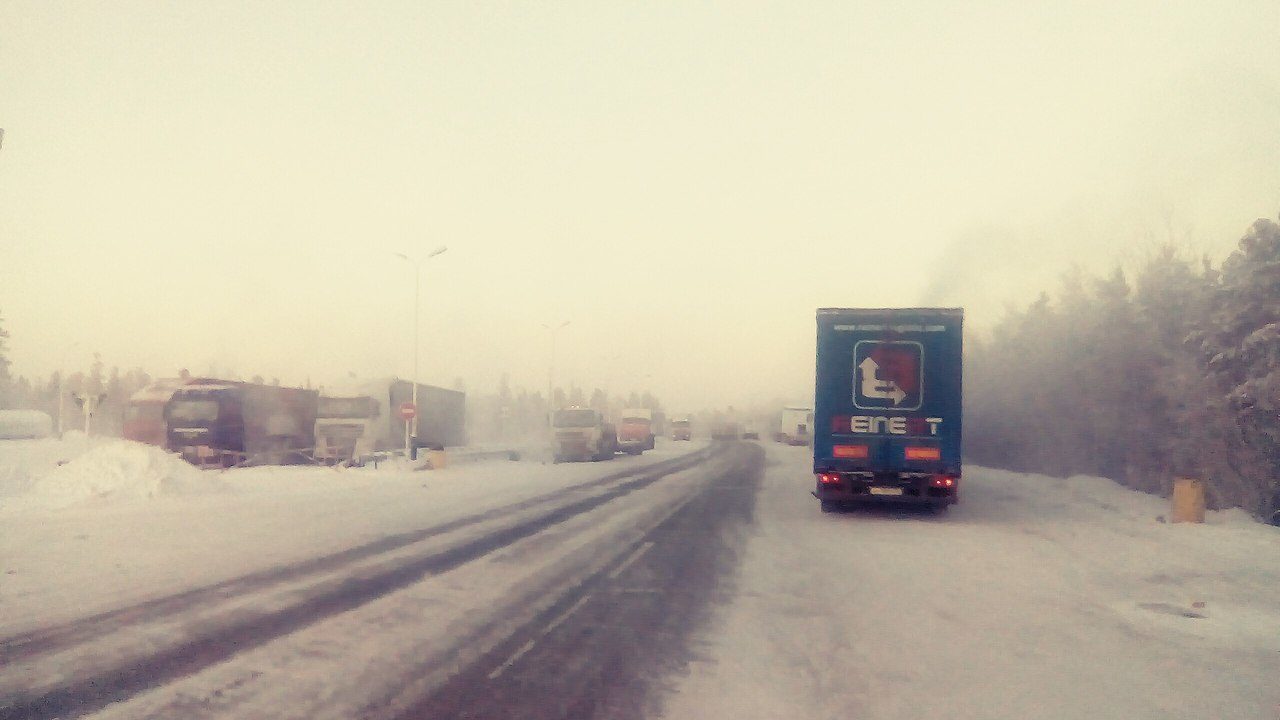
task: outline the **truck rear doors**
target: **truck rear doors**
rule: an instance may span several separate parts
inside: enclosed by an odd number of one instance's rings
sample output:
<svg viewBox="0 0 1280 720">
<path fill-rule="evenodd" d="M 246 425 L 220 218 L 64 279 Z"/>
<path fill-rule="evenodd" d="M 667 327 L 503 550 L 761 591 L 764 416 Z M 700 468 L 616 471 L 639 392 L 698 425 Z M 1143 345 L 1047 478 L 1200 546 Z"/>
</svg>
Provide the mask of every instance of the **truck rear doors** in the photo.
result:
<svg viewBox="0 0 1280 720">
<path fill-rule="evenodd" d="M 954 502 L 961 468 L 961 379 L 963 314 L 961 309 L 824 309 L 818 311 L 814 433 L 814 472 L 818 479 L 816 495 L 822 500 L 846 500 L 876 497 L 897 497 L 941 504 Z"/>
</svg>

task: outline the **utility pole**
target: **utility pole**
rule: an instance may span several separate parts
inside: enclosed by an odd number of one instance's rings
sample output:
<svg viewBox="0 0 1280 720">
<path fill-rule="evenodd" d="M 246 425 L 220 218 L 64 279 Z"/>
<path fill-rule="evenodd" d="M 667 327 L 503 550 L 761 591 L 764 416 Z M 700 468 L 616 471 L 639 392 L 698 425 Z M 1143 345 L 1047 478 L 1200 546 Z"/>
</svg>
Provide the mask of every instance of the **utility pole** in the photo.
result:
<svg viewBox="0 0 1280 720">
<path fill-rule="evenodd" d="M 396 253 L 396 256 L 405 260 L 414 266 L 415 283 L 413 325 L 413 362 L 411 400 L 416 410 L 418 405 L 419 363 L 419 351 L 420 347 L 419 334 L 420 295 L 421 267 L 426 261 L 447 251 L 447 246 L 440 246 L 424 257 L 416 260 L 403 253 Z M 412 457 L 412 446 L 411 437 L 418 437 L 418 417 L 422 414 L 418 410 L 412 420 L 406 423 L 406 432 L 405 447 L 406 457 Z"/>
<path fill-rule="evenodd" d="M 551 427 L 555 408 L 554 405 L 554 373 L 556 338 L 558 331 L 569 325 L 571 321 L 566 320 L 554 327 L 544 323 L 542 327 L 548 331 L 550 336 L 550 354 L 548 370 L 547 419 L 548 427 Z"/>
</svg>

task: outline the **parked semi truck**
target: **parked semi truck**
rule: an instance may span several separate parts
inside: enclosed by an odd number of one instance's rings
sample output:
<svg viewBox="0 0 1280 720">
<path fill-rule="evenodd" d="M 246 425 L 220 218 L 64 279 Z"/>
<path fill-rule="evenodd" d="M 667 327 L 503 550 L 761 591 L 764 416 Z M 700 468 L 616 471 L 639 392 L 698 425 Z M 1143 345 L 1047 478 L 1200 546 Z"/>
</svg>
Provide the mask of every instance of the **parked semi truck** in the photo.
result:
<svg viewBox="0 0 1280 720">
<path fill-rule="evenodd" d="M 314 432 L 319 392 L 314 390 L 223 380 L 203 379 L 178 387 L 165 405 L 164 415 L 167 431 L 167 447 L 197 465 L 283 464 L 309 461 L 314 447 Z"/>
<path fill-rule="evenodd" d="M 622 411 L 621 418 L 617 431 L 618 449 L 624 452 L 635 455 L 642 454 L 644 450 L 652 450 L 655 446 L 655 436 L 652 426 L 652 412 L 644 408 L 629 408 Z"/>
<path fill-rule="evenodd" d="M 572 407 L 556 411 L 553 416 L 553 456 L 555 462 L 597 460 L 610 460 L 618 449 L 617 431 L 614 425 L 606 421 L 601 413 L 591 408 Z"/>
<path fill-rule="evenodd" d="M 330 463 L 356 461 L 372 453 L 399 449 L 405 446 L 406 429 L 413 426 L 400 418 L 396 409 L 413 400 L 413 384 L 408 381 L 390 378 L 377 380 L 346 382 L 325 389 L 320 401 L 315 430 L 317 459 Z M 465 396 L 463 392 L 418 383 L 417 406 L 417 430 L 412 442 L 418 447 L 445 448 L 465 445 Z"/>
<path fill-rule="evenodd" d="M 807 445 L 812 442 L 813 434 L 814 409 L 806 407 L 784 407 L 781 413 L 775 439 L 780 442 L 792 445 Z"/>
<path fill-rule="evenodd" d="M 962 309 L 942 308 L 889 309 L 818 309 L 813 460 L 817 497 L 824 512 L 858 501 L 890 500 L 924 504 L 940 509 L 957 502 L 961 473 Z"/>
<path fill-rule="evenodd" d="M 316 460 L 326 464 L 350 463 L 380 450 L 388 449 L 388 437 L 385 426 L 387 410 L 377 399 L 366 395 L 343 396 L 321 395 L 319 399 L 315 428 Z"/>
</svg>

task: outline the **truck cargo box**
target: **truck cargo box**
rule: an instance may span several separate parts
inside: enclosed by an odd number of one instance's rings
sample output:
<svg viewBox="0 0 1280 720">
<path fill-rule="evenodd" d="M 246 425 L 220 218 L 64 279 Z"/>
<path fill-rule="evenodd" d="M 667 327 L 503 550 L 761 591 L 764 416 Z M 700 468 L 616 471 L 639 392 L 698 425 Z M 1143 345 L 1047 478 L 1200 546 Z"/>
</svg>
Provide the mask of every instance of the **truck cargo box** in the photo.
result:
<svg viewBox="0 0 1280 720">
<path fill-rule="evenodd" d="M 817 311 L 817 337 L 813 468 L 817 481 L 816 495 L 825 505 L 858 500 L 892 499 L 945 505 L 955 502 L 961 473 L 962 309 L 945 308 L 879 309 L 827 309 Z"/>
</svg>

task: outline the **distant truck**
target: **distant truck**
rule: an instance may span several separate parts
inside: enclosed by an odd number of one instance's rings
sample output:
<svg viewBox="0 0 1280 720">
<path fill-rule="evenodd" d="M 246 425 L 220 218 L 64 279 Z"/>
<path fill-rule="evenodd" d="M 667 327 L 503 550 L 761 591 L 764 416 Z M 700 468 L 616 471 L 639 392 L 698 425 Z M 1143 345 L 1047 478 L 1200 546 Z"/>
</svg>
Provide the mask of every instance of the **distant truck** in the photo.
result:
<svg viewBox="0 0 1280 720">
<path fill-rule="evenodd" d="M 686 417 L 671 419 L 671 439 L 674 441 L 691 441 L 691 423 L 690 419 Z"/>
<path fill-rule="evenodd" d="M 775 437 L 778 442 L 793 445 L 809 445 L 813 439 L 814 409 L 805 407 L 786 407 L 781 411 L 778 429 Z"/>
<path fill-rule="evenodd" d="M 644 450 L 652 450 L 655 446 L 655 435 L 652 428 L 652 411 L 642 408 L 630 408 L 622 410 L 621 419 L 617 431 L 618 450 L 634 455 L 642 454 Z"/>
<path fill-rule="evenodd" d="M 814 494 L 827 512 L 856 501 L 894 500 L 945 508 L 957 501 L 961 470 L 961 425 L 963 310 L 947 308 L 911 309 L 818 309 L 813 461 L 816 484 Z"/>
<path fill-rule="evenodd" d="M 309 461 L 314 448 L 314 433 L 319 393 L 314 390 L 224 380 L 202 379 L 183 386 L 174 391 L 164 408 L 168 448 L 194 464 L 232 466 L 245 464 L 276 465 Z"/>
<path fill-rule="evenodd" d="M 574 460 L 583 461 L 592 460 L 597 461 L 611 459 L 618 449 L 617 431 L 614 425 L 607 422 L 599 412 L 591 408 L 572 407 L 559 410 L 554 413 L 553 420 L 554 439 L 553 444 L 553 458 L 556 463 Z"/>
<path fill-rule="evenodd" d="M 123 437 L 129 440 L 164 447 L 167 441 L 167 428 L 164 416 L 164 408 L 177 389 L 192 382 L 192 377 L 159 379 L 137 391 L 129 399 L 124 410 Z"/>
<path fill-rule="evenodd" d="M 373 453 L 399 449 L 405 447 L 406 422 L 399 417 L 397 410 L 401 405 L 413 401 L 413 385 L 410 381 L 388 378 L 347 383 L 326 389 L 320 400 L 315 430 L 317 460 L 328 463 L 355 462 Z M 413 441 L 417 447 L 443 448 L 465 445 L 465 393 L 418 383 L 417 412 L 418 429 Z"/>
</svg>

